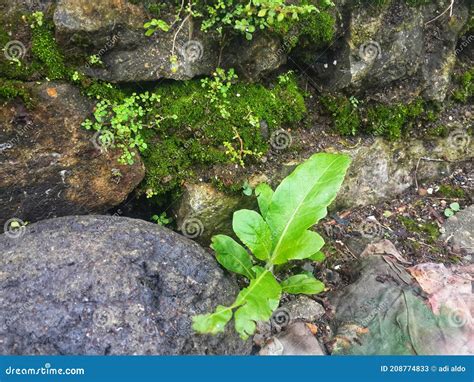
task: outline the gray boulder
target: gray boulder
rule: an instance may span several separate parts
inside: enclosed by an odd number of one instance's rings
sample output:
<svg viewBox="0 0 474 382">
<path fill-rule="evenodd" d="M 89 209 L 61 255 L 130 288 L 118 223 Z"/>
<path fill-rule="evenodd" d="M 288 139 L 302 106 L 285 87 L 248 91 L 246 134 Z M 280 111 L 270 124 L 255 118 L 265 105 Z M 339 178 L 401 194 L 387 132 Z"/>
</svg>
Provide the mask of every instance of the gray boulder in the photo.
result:
<svg viewBox="0 0 474 382">
<path fill-rule="evenodd" d="M 0 236 L 0 354 L 77 354 L 81 355 L 128 354 L 246 354 L 250 352 L 250 343 L 241 341 L 231 325 L 224 334 L 215 337 L 195 334 L 191 326 L 192 315 L 210 311 L 218 304 L 230 304 L 238 292 L 236 284 L 226 276 L 212 257 L 195 243 L 165 228 L 143 221 L 116 217 L 90 216 L 86 217 L 67 217 L 43 221 Z"/>
</svg>

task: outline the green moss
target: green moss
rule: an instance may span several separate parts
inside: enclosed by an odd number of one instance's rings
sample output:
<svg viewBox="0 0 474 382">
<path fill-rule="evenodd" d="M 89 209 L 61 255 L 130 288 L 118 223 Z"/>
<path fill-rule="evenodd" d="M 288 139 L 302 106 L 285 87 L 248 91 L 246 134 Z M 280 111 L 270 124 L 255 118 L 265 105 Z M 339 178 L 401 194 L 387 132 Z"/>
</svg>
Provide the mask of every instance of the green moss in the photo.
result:
<svg viewBox="0 0 474 382">
<path fill-rule="evenodd" d="M 192 168 L 202 165 L 207 166 L 219 163 L 230 163 L 230 158 L 222 144 L 229 141 L 237 150 L 241 147 L 236 132 L 242 141 L 245 150 L 265 153 L 269 148 L 268 138 L 263 137 L 261 125 L 268 126 L 269 133 L 301 120 L 306 110 L 303 98 L 294 79 L 290 78 L 284 83 L 280 83 L 270 89 L 258 84 L 248 84 L 238 83 L 232 86 L 228 96 L 230 117 L 222 118 L 216 106 L 210 103 L 200 82 L 195 80 L 178 83 L 167 83 L 159 86 L 154 92 L 162 97 L 158 113 L 163 119 L 157 129 L 151 129 L 146 132 L 148 150 L 142 153 L 147 171 L 144 188 L 160 195 L 174 189 L 192 175 Z M 250 123 L 251 119 L 257 123 Z"/>
<path fill-rule="evenodd" d="M 0 100 L 7 101 L 14 100 L 12 99 L 18 98 L 22 99 L 26 106 L 31 106 L 32 102 L 31 96 L 29 91 L 27 90 L 22 82 L 9 80 L 0 79 Z"/>
<path fill-rule="evenodd" d="M 377 136 L 382 136 L 391 140 L 399 139 L 414 126 L 420 121 L 435 121 L 439 112 L 437 105 L 427 103 L 420 98 L 415 100 L 408 104 L 397 103 L 392 105 L 378 104 L 373 104 L 368 106 L 364 106 L 354 97 L 328 95 L 320 98 L 321 103 L 326 111 L 332 116 L 332 124 L 334 129 L 338 134 L 345 135 L 355 135 L 360 132 L 364 131 Z"/>
<path fill-rule="evenodd" d="M 406 3 L 411 6 L 415 7 L 430 3 L 431 2 L 434 0 L 405 0 Z"/>
<path fill-rule="evenodd" d="M 465 103 L 474 96 L 474 67 L 473 67 L 463 73 L 455 78 L 455 82 L 458 88 L 453 92 L 453 96 L 454 100 L 463 103 Z"/>
<path fill-rule="evenodd" d="M 103 81 L 87 78 L 86 78 L 79 83 L 85 95 L 91 98 L 102 100 L 103 99 L 107 99 L 112 101 L 117 102 L 125 98 L 126 94 L 115 85 Z"/>
<path fill-rule="evenodd" d="M 397 104 L 388 106 L 384 105 L 377 105 L 367 109 L 367 122 L 366 127 L 367 131 L 376 135 L 383 136 L 389 139 L 393 140 L 401 138 L 404 129 L 409 129 L 414 123 L 417 117 L 421 116 L 424 111 L 424 104 L 422 100 L 417 100 L 409 104 Z"/>
<path fill-rule="evenodd" d="M 322 104 L 331 115 L 333 118 L 333 126 L 336 132 L 344 136 L 351 135 L 355 135 L 360 130 L 361 122 L 357 108 L 353 102 L 352 104 L 348 98 L 340 96 L 326 96 L 319 98 Z"/>
<path fill-rule="evenodd" d="M 371 6 L 381 7 L 390 3 L 393 0 L 358 0 L 358 4 L 373 5 Z M 433 1 L 434 0 L 405 0 L 405 3 L 410 6 L 415 7 L 427 4 Z"/>
<path fill-rule="evenodd" d="M 445 125 L 439 125 L 435 127 L 430 129 L 428 132 L 429 135 L 435 137 L 440 137 L 445 138 L 448 136 L 449 132 L 449 128 Z"/>
<path fill-rule="evenodd" d="M 16 28 L 20 28 L 27 20 L 33 27 L 29 27 L 30 41 L 23 41 L 25 48 L 25 55 L 17 62 L 6 60 L 2 54 L 0 58 L 0 72 L 2 77 L 7 79 L 27 81 L 40 79 L 46 77 L 52 80 L 63 79 L 68 78 L 69 72 L 65 64 L 63 56 L 55 40 L 52 21 L 44 21 L 41 26 L 36 23 L 31 15 L 27 15 L 22 18 L 19 18 L 16 23 L 12 23 L 9 31 L 13 36 L 18 32 Z M 7 31 L 0 27 L 0 46 L 3 46 L 12 39 Z"/>
<path fill-rule="evenodd" d="M 411 233 L 415 233 L 425 235 L 427 236 L 428 242 L 433 243 L 439 238 L 440 234 L 438 226 L 435 223 L 429 222 L 420 223 L 410 218 L 402 216 L 399 216 L 399 220 L 407 230 Z"/>
<path fill-rule="evenodd" d="M 457 198 L 462 199 L 466 197 L 466 193 L 465 192 L 462 188 L 449 185 L 450 184 L 444 184 L 439 187 L 438 194 L 445 198 Z"/>
<path fill-rule="evenodd" d="M 52 29 L 52 25 L 48 23 L 45 23 L 41 26 L 36 26 L 32 31 L 31 49 L 32 53 L 37 60 L 43 64 L 45 75 L 51 80 L 63 79 L 67 77 L 68 73 L 64 60 L 64 58 L 57 45 Z"/>
<path fill-rule="evenodd" d="M 297 37 L 299 44 L 302 48 L 311 47 L 312 50 L 316 49 L 320 49 L 330 44 L 334 38 L 336 20 L 333 14 L 329 12 L 329 6 L 323 5 L 321 1 L 306 1 L 305 4 L 314 4 L 319 10 L 319 12 L 313 12 L 309 14 L 301 16 L 295 25 L 298 31 Z"/>
</svg>

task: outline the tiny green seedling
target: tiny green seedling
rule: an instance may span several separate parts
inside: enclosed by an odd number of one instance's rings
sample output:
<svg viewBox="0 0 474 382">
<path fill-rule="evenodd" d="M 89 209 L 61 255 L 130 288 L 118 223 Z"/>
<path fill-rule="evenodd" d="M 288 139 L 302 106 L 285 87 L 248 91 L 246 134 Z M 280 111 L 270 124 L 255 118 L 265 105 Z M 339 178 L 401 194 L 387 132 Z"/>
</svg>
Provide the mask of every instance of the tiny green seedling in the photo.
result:
<svg viewBox="0 0 474 382">
<path fill-rule="evenodd" d="M 162 226 L 165 226 L 171 223 L 172 222 L 172 218 L 167 216 L 167 212 L 163 212 L 159 215 L 153 215 L 151 218 L 151 220 L 158 224 Z"/>
<path fill-rule="evenodd" d="M 324 291 L 324 284 L 311 274 L 305 273 L 294 275 L 280 281 L 275 274 L 276 267 L 294 260 L 309 259 L 315 261 L 322 261 L 325 255 L 320 251 L 324 244 L 323 237 L 309 229 L 327 214 L 327 208 L 335 198 L 342 183 L 351 159 L 345 155 L 321 153 L 316 154 L 299 166 L 273 191 L 267 183 L 260 184 L 255 190 L 261 214 L 251 210 L 241 210 L 234 213 L 233 220 L 233 229 L 236 235 L 249 250 L 229 236 L 219 235 L 213 237 L 211 247 L 215 252 L 217 261 L 228 270 L 241 275 L 250 281 L 248 286 L 240 291 L 234 303 L 228 307 L 219 305 L 214 312 L 193 317 L 193 327 L 197 332 L 215 334 L 222 332 L 229 321 L 234 318 L 236 330 L 244 340 L 255 332 L 256 322 L 269 320 L 273 312 L 278 307 L 282 293 L 299 294 L 316 294 Z"/>
<path fill-rule="evenodd" d="M 145 34 L 148 37 L 153 35 L 156 31 L 160 30 L 165 32 L 169 32 L 170 27 L 165 21 L 158 19 L 153 19 L 148 22 L 147 22 L 142 26 L 146 29 Z"/>
<path fill-rule="evenodd" d="M 449 205 L 449 208 L 447 208 L 444 210 L 444 214 L 447 218 L 451 217 L 460 210 L 460 206 L 459 203 L 455 202 Z"/>
<path fill-rule="evenodd" d="M 243 191 L 242 191 L 244 195 L 249 196 L 251 196 L 253 194 L 253 190 L 248 181 L 246 180 L 243 185 L 242 188 Z"/>
</svg>

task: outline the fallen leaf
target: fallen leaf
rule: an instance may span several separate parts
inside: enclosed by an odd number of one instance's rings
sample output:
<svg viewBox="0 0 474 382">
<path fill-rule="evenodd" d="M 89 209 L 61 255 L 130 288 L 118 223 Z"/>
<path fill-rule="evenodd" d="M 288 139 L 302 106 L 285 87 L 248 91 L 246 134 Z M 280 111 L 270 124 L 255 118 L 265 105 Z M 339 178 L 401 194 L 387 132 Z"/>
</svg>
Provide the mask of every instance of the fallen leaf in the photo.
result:
<svg viewBox="0 0 474 382">
<path fill-rule="evenodd" d="M 47 89 L 47 93 L 50 97 L 55 98 L 56 98 L 58 94 L 57 95 L 57 91 L 56 88 L 50 87 L 48 88 Z"/>
<path fill-rule="evenodd" d="M 315 335 L 318 333 L 318 327 L 315 325 L 311 323 L 306 323 L 306 325 L 314 336 Z"/>
</svg>

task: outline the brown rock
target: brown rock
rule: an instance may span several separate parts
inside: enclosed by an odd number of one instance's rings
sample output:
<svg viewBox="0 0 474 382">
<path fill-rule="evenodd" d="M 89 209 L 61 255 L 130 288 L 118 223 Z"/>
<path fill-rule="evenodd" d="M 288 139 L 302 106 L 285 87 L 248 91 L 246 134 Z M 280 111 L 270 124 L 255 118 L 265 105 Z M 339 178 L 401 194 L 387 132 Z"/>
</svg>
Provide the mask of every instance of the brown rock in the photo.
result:
<svg viewBox="0 0 474 382">
<path fill-rule="evenodd" d="M 15 218 L 31 222 L 57 216 L 91 213 L 101 213 L 122 202 L 144 177 L 144 167 L 139 158 L 133 166 L 123 166 L 118 164 L 119 151 L 112 149 L 102 152 L 94 141 L 95 135 L 81 127 L 81 123 L 87 118 L 92 110 L 93 103 L 81 95 L 79 90 L 68 84 L 46 83 L 28 85 L 31 89 L 35 102 L 33 108 L 27 109 L 20 101 L 10 102 L 0 108 L 0 228 L 8 219 Z"/>
</svg>

